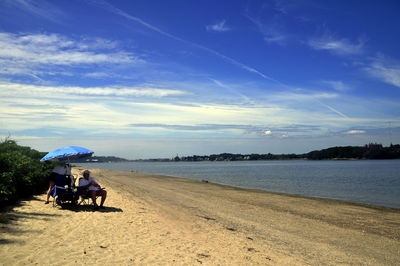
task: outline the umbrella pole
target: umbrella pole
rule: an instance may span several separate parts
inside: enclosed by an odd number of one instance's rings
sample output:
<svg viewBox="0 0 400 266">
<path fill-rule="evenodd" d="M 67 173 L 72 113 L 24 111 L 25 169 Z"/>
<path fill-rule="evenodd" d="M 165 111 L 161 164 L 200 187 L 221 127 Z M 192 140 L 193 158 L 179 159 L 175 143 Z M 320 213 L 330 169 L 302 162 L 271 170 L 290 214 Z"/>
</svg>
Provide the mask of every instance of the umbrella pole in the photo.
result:
<svg viewBox="0 0 400 266">
<path fill-rule="evenodd" d="M 71 169 L 70 158 L 67 158 L 67 162 L 71 175 L 70 174 L 72 182 L 71 187 L 74 188 L 75 186 L 75 182 L 76 180 L 73 174 L 72 173 Z"/>
</svg>

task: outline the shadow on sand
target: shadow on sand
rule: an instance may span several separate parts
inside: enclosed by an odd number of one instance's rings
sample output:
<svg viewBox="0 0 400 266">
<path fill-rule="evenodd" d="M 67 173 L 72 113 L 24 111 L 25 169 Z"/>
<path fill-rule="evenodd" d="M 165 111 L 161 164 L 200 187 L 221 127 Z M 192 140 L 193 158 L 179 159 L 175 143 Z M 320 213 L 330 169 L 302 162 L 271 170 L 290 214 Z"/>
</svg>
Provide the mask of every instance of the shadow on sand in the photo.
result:
<svg viewBox="0 0 400 266">
<path fill-rule="evenodd" d="M 13 205 L 1 210 L 0 217 L 0 245 L 13 244 L 11 243 L 23 244 L 23 241 L 17 240 L 7 239 L 3 238 L 5 233 L 13 235 L 17 235 L 33 233 L 42 233 L 39 231 L 29 230 L 25 230 L 17 229 L 16 226 L 19 220 L 42 220 L 47 221 L 53 218 L 58 217 L 62 215 L 61 211 L 84 212 L 101 212 L 105 213 L 118 212 L 123 212 L 122 208 L 108 207 L 103 208 L 105 209 L 100 209 L 94 210 L 93 205 L 78 205 L 64 204 L 61 206 L 57 206 L 53 208 L 59 208 L 61 214 L 53 213 L 28 212 L 26 211 L 16 210 L 17 207 L 25 206 L 29 201 L 44 201 L 34 196 L 29 198 L 24 199 L 17 202 Z"/>
<path fill-rule="evenodd" d="M 80 205 L 64 204 L 60 205 L 62 206 L 57 206 L 54 208 L 59 208 L 63 210 L 66 210 L 74 212 L 101 212 L 105 213 L 114 212 L 122 212 L 124 211 L 120 208 L 112 207 L 106 207 L 102 209 L 100 208 L 95 210 L 93 205 Z"/>
<path fill-rule="evenodd" d="M 0 217 L 0 235 L 3 235 L 5 233 L 15 235 L 27 234 L 32 233 L 40 233 L 40 231 L 30 230 L 24 230 L 16 229 L 15 225 L 17 224 L 19 219 L 28 220 L 32 219 L 39 220 L 48 220 L 54 217 L 60 216 L 60 214 L 50 214 L 46 213 L 32 212 L 16 211 L 15 208 L 20 207 L 26 205 L 26 202 L 33 201 L 39 201 L 41 200 L 33 196 L 29 198 L 25 199 L 19 201 L 13 205 L 1 210 Z M 0 238 L 0 245 L 8 244 L 13 243 L 23 243 L 23 241 Z"/>
</svg>

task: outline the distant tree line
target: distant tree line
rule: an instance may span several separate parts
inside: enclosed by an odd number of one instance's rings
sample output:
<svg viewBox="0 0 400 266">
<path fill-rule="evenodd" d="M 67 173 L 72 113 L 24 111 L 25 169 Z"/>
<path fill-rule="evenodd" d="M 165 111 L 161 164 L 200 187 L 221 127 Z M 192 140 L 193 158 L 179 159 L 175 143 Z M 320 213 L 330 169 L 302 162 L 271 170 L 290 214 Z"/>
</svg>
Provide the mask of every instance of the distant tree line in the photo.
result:
<svg viewBox="0 0 400 266">
<path fill-rule="evenodd" d="M 82 158 L 76 159 L 69 161 L 72 163 L 95 163 L 114 162 L 129 162 L 130 160 L 113 156 L 94 156 L 87 158 Z"/>
<path fill-rule="evenodd" d="M 270 154 L 272 153 L 264 154 L 238 154 L 226 153 L 207 155 L 200 156 L 196 155 L 190 156 L 185 156 L 181 157 L 177 156 L 172 160 L 177 161 L 235 161 L 258 160 L 289 160 L 298 159 L 319 160 L 342 159 L 400 159 L 400 145 L 398 144 L 387 147 L 384 147 L 380 144 L 371 143 L 364 146 L 351 146 L 333 147 L 325 149 L 312 151 L 304 154 Z"/>
<path fill-rule="evenodd" d="M 240 154 L 224 153 L 219 154 L 215 154 L 202 156 L 195 155 L 191 156 L 179 157 L 178 156 L 173 159 L 176 161 L 232 161 L 255 160 L 280 160 L 299 159 L 303 159 L 305 155 L 289 154 L 283 154 L 275 155 L 270 153 L 266 154 L 246 154 L 244 155 Z"/>
<path fill-rule="evenodd" d="M 306 156 L 307 159 L 314 160 L 337 159 L 400 159 L 400 144 L 392 145 L 384 148 L 381 144 L 371 143 L 364 146 L 355 146 L 335 147 L 309 152 Z"/>
<path fill-rule="evenodd" d="M 19 198 L 24 197 L 43 192 L 48 187 L 48 180 L 51 170 L 54 166 L 54 163 L 50 162 L 40 162 L 40 159 L 47 153 L 40 152 L 30 148 L 18 145 L 14 140 L 6 139 L 0 142 L 0 208 L 1 208 L 15 201 Z"/>
</svg>

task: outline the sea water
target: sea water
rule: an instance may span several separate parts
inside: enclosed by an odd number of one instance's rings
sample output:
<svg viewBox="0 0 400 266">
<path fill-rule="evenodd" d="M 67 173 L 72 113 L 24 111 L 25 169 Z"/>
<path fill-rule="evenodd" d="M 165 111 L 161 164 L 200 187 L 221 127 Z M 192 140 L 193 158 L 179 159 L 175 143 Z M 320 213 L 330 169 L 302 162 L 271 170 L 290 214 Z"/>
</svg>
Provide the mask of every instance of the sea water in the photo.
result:
<svg viewBox="0 0 400 266">
<path fill-rule="evenodd" d="M 89 163 L 80 165 L 89 167 L 116 170 L 134 171 L 146 173 L 190 178 L 239 187 L 307 196 L 312 197 L 327 198 L 389 207 L 400 208 L 400 160 L 380 160 L 332 161 L 284 160 L 282 161 L 235 161 L 213 162 L 133 162 L 111 163 Z"/>
</svg>

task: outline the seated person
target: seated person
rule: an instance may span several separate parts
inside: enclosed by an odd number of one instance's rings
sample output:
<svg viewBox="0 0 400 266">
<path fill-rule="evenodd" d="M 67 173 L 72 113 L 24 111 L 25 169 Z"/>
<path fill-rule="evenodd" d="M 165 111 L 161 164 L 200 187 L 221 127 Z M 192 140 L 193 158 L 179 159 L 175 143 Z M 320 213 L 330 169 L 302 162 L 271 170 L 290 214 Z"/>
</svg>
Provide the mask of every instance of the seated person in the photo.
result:
<svg viewBox="0 0 400 266">
<path fill-rule="evenodd" d="M 49 180 L 49 187 L 47 193 L 47 197 L 45 203 L 45 204 L 49 204 L 49 199 L 55 185 L 64 187 L 66 185 L 71 185 L 71 178 L 70 180 L 71 172 L 71 168 L 69 164 L 62 164 L 55 166 L 52 171 Z"/>
<path fill-rule="evenodd" d="M 89 193 L 89 195 L 92 199 L 94 206 L 96 210 L 99 206 L 101 208 L 105 208 L 103 205 L 107 195 L 107 191 L 101 188 L 101 187 L 96 181 L 96 180 L 90 177 L 90 171 L 86 169 L 83 173 L 83 177 L 79 181 L 79 188 L 84 188 L 86 187 Z M 97 205 L 96 200 L 96 196 L 101 196 L 101 199 L 100 206 Z"/>
</svg>

